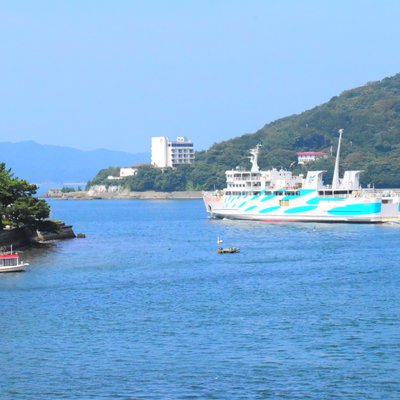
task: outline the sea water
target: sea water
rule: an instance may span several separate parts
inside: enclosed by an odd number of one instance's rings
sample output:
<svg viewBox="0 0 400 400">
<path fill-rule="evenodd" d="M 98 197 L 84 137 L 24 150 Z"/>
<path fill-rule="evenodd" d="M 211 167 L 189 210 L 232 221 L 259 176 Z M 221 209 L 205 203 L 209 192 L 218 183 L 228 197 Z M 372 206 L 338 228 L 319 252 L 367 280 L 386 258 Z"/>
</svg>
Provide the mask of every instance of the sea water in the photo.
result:
<svg viewBox="0 0 400 400">
<path fill-rule="evenodd" d="M 52 201 L 53 217 L 74 224 L 75 231 L 85 233 L 88 238 L 65 241 L 45 249 L 25 251 L 22 257 L 31 264 L 26 273 L 0 275 L 0 398 L 9 399 L 399 399 L 400 393 L 400 229 L 395 226 L 328 224 L 274 224 L 207 219 L 202 201 Z M 217 235 L 224 240 L 224 246 L 240 246 L 240 254 L 217 254 Z"/>
</svg>

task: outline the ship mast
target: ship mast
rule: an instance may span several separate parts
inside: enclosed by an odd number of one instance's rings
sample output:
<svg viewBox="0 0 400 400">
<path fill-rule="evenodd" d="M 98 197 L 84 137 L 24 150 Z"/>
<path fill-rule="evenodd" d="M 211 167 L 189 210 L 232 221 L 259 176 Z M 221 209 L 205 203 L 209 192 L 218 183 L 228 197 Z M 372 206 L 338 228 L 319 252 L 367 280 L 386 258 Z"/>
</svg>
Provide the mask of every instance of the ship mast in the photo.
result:
<svg viewBox="0 0 400 400">
<path fill-rule="evenodd" d="M 334 190 L 339 189 L 339 167 L 340 151 L 342 136 L 342 135 L 344 131 L 343 129 L 339 129 L 338 134 L 339 132 L 339 138 L 335 164 L 333 176 L 332 181 L 332 189 Z"/>
<path fill-rule="evenodd" d="M 251 156 L 249 157 L 252 164 L 251 172 L 259 172 L 258 160 L 259 150 L 262 145 L 261 144 L 257 144 L 255 148 L 250 150 L 250 152 Z"/>
</svg>

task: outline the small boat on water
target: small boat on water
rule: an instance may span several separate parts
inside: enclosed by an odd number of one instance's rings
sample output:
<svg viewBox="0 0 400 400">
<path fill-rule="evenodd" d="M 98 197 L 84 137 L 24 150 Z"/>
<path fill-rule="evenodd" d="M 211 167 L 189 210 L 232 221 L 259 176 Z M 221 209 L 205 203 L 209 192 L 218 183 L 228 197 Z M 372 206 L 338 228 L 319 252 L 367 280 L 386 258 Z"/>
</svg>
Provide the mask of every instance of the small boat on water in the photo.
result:
<svg viewBox="0 0 400 400">
<path fill-rule="evenodd" d="M 217 249 L 217 253 L 220 254 L 238 253 L 240 252 L 240 248 L 234 247 L 224 248 L 220 247 Z"/>
<path fill-rule="evenodd" d="M 11 247 L 11 251 L 7 253 L 0 254 L 0 273 L 17 272 L 22 272 L 26 270 L 26 266 L 30 265 L 21 261 L 20 262 L 19 256 L 20 257 L 18 253 L 12 251 Z"/>
</svg>

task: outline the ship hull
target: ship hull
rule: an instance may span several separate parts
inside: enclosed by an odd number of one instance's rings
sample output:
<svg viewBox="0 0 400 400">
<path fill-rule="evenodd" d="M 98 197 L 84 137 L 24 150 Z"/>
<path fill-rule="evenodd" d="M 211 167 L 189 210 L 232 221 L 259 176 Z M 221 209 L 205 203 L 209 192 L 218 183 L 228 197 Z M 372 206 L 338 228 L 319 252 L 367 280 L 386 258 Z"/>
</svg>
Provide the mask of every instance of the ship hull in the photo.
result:
<svg viewBox="0 0 400 400">
<path fill-rule="evenodd" d="M 28 266 L 28 264 L 26 263 L 19 263 L 21 264 L 10 266 L 1 266 L 0 269 L 0 273 L 6 273 L 19 272 L 23 272 L 26 270 L 26 266 Z"/>
<path fill-rule="evenodd" d="M 237 196 L 205 192 L 203 197 L 207 212 L 211 217 L 244 220 L 260 221 L 272 223 L 298 222 L 341 223 L 365 223 L 374 224 L 399 221 L 399 208 L 398 197 L 391 198 L 387 197 L 383 198 L 360 193 L 350 197 L 321 197 L 316 190 L 301 190 L 298 196 L 281 196 L 245 195 Z"/>
</svg>

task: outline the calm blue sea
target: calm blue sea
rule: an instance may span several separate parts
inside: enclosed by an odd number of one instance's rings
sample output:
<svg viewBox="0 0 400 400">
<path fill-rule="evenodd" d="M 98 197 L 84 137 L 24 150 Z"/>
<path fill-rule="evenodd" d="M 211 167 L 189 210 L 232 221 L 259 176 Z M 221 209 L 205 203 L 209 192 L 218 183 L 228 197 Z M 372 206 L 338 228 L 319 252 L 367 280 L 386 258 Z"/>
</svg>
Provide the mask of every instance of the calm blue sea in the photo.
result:
<svg viewBox="0 0 400 400">
<path fill-rule="evenodd" d="M 202 201 L 52 201 L 53 217 L 73 224 L 77 233 L 84 232 L 88 238 L 62 242 L 49 249 L 25 251 L 24 257 L 31 265 L 27 273 L 0 275 L 0 399 L 400 399 L 400 228 L 395 226 L 291 224 L 273 224 L 207 220 Z M 224 245 L 241 247 L 241 254 L 216 255 L 216 239 L 218 235 L 224 239 Z"/>
</svg>

